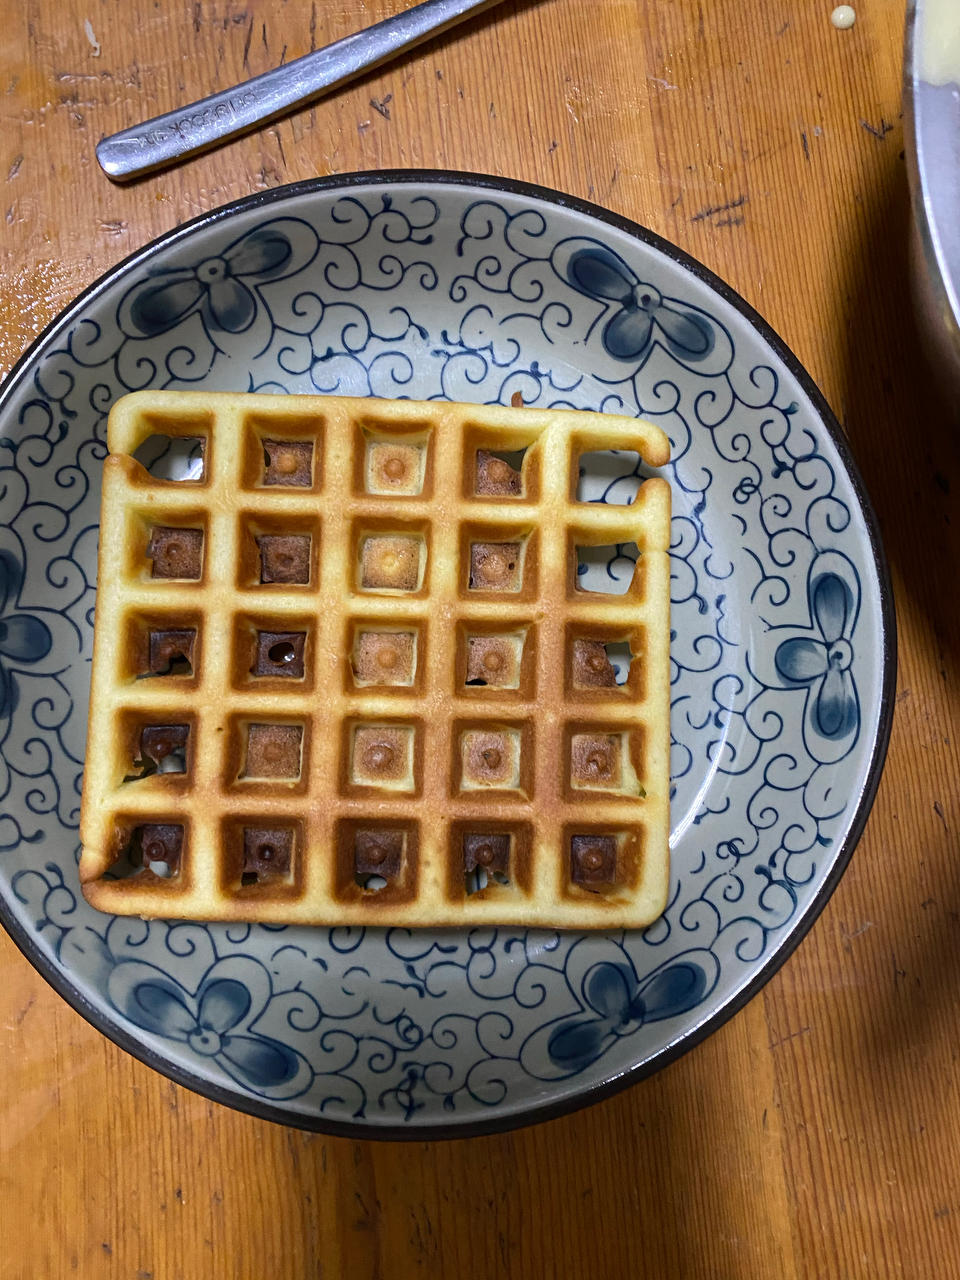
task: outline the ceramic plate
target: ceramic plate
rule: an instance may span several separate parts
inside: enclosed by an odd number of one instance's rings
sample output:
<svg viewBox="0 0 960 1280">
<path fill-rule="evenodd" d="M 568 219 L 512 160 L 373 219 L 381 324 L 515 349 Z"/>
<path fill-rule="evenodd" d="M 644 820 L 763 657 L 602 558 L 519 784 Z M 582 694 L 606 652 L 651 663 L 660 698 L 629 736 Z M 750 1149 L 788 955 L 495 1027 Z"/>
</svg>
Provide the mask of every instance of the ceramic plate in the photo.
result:
<svg viewBox="0 0 960 1280">
<path fill-rule="evenodd" d="M 137 253 L 90 288 L 38 339 L 0 392 L 0 915 L 17 944 L 64 997 L 107 1036 L 172 1078 L 221 1102 L 277 1121 L 358 1135 L 415 1136 L 473 1133 L 531 1121 L 591 1101 L 660 1066 L 704 1037 L 760 987 L 804 934 L 832 891 L 861 831 L 877 785 L 889 731 L 895 658 L 890 590 L 875 522 L 838 427 L 808 377 L 763 321 L 704 268 L 642 228 L 597 208 L 529 186 L 467 175 L 389 173 L 329 179 L 263 193 L 197 219 Z M 667 913 L 647 931 L 604 935 L 486 929 L 443 931 L 205 926 L 107 917 L 90 909 L 79 894 L 77 833 L 92 638 L 100 477 L 108 409 L 123 392 L 149 387 L 318 393 L 504 403 L 520 391 L 525 403 L 639 414 L 662 426 L 672 440 L 672 882 Z M 638 483 L 635 456 L 611 454 L 582 479 L 589 501 L 625 501 Z M 632 570 L 628 548 L 616 547 L 583 571 L 616 589 Z"/>
</svg>

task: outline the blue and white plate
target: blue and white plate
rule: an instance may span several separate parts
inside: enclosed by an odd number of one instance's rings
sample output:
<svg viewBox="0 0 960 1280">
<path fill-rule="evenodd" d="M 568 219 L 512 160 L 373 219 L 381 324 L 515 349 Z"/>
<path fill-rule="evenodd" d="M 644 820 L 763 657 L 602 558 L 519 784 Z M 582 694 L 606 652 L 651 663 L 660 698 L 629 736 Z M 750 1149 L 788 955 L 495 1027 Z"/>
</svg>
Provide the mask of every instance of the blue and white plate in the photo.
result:
<svg viewBox="0 0 960 1280">
<path fill-rule="evenodd" d="M 741 300 L 697 263 L 633 223 L 565 196 L 487 177 L 399 172 L 334 178 L 262 193 L 176 229 L 108 273 L 60 316 L 19 363 L 0 392 L 0 918 L 26 955 L 73 1006 L 114 1041 L 176 1080 L 223 1103 L 279 1121 L 357 1135 L 417 1136 L 472 1133 L 528 1122 L 591 1101 L 661 1066 L 704 1037 L 753 995 L 803 936 L 831 893 L 862 830 L 878 781 L 890 726 L 895 643 L 890 589 L 874 518 L 840 432 L 821 396 L 781 342 Z M 672 440 L 672 884 L 667 914 L 644 932 L 584 935 L 546 931 L 319 929 L 152 923 L 97 914 L 80 897 L 76 864 L 96 571 L 99 488 L 107 412 L 123 392 L 150 387 L 320 393 L 504 403 L 519 391 L 525 403 L 639 414 L 661 425 Z M 620 502 L 636 483 L 635 456 L 621 453 L 583 478 L 586 497 Z M 585 572 L 625 582 L 630 556 L 620 547 Z"/>
</svg>

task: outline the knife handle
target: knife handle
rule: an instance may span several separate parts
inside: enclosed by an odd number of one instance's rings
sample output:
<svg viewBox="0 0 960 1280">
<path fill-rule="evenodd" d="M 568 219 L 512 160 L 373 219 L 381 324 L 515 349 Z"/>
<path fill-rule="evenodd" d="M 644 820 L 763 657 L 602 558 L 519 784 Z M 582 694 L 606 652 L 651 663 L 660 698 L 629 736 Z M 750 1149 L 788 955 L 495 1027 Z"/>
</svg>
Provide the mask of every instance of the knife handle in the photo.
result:
<svg viewBox="0 0 960 1280">
<path fill-rule="evenodd" d="M 311 101 L 470 16 L 496 4 L 500 0 L 425 0 L 413 7 L 293 61 L 240 84 L 102 139 L 96 149 L 97 159 L 105 173 L 114 181 L 126 181 L 180 161 L 287 113 L 291 108 Z"/>
</svg>

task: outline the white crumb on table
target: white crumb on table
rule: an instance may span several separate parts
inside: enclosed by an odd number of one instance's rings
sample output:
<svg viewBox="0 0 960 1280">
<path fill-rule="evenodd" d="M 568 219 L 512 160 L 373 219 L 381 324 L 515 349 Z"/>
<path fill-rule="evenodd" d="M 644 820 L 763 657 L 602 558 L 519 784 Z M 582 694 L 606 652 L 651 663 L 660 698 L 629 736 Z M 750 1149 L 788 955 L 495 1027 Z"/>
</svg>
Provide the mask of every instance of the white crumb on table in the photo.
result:
<svg viewBox="0 0 960 1280">
<path fill-rule="evenodd" d="M 101 53 L 101 45 L 95 34 L 91 21 L 85 18 L 83 26 L 86 37 L 92 49 L 92 57 L 99 57 Z"/>
</svg>

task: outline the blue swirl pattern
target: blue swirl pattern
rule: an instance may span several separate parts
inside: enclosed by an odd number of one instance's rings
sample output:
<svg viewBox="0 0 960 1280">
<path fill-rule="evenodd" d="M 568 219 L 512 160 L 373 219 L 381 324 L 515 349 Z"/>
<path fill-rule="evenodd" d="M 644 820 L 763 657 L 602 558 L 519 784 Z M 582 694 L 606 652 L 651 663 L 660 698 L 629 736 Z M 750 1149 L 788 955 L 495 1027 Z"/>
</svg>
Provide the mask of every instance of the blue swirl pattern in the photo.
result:
<svg viewBox="0 0 960 1280">
<path fill-rule="evenodd" d="M 149 264 L 123 270 L 38 350 L 3 401 L 0 435 L 0 893 L 16 919 L 105 1020 L 237 1102 L 268 1101 L 295 1120 L 434 1126 L 524 1110 L 571 1087 L 582 1091 L 654 1056 L 733 997 L 795 929 L 830 870 L 871 757 L 880 682 L 878 585 L 856 496 L 813 406 L 760 334 L 708 286 L 659 250 L 561 206 L 466 187 L 291 193 L 277 216 L 249 207 L 158 248 Z M 599 936 L 478 929 L 460 932 L 207 926 L 114 919 L 93 913 L 79 894 L 75 863 L 95 585 L 99 479 L 109 406 L 130 389 L 194 387 L 507 402 L 518 391 L 529 406 L 602 409 L 644 416 L 662 425 L 673 442 L 672 727 L 673 880 L 667 913 L 644 933 Z M 624 502 L 646 473 L 633 454 L 615 453 L 581 478 L 586 500 Z M 603 563 L 581 566 L 585 580 L 618 580 L 631 571 L 636 548 L 612 547 Z"/>
</svg>

